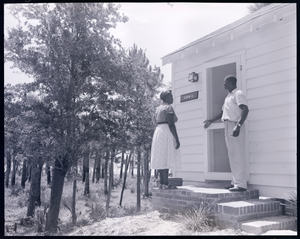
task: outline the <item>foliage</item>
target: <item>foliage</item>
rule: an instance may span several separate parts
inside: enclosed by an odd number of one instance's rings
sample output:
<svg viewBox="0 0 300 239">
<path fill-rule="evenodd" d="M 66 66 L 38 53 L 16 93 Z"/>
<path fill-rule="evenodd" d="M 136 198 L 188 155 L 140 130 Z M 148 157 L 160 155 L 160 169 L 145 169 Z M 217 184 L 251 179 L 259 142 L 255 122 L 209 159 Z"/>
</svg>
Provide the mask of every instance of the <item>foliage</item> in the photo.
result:
<svg viewBox="0 0 300 239">
<path fill-rule="evenodd" d="M 268 5 L 272 3 L 252 3 L 247 6 L 249 13 L 252 13 L 262 8 L 263 7 L 267 6 Z"/>
<path fill-rule="evenodd" d="M 125 209 L 128 214 L 131 215 L 135 213 L 136 211 L 136 206 L 128 206 L 130 207 L 126 207 L 126 209 Z"/>
<path fill-rule="evenodd" d="M 105 218 L 106 218 L 106 212 L 105 205 L 102 204 L 98 202 L 94 202 L 96 203 L 92 203 L 91 206 L 90 216 L 92 220 L 96 221 L 101 220 Z"/>
<path fill-rule="evenodd" d="M 205 200 L 202 200 L 199 205 L 199 206 L 194 205 L 192 208 L 185 213 L 178 216 L 182 219 L 182 220 L 188 230 L 196 231 L 200 232 L 209 231 L 214 227 L 214 222 L 212 208 L 213 204 L 212 204 Z"/>
<path fill-rule="evenodd" d="M 297 216 L 297 192 L 296 190 L 292 190 L 288 192 L 285 200 L 286 201 L 283 205 L 287 208 L 285 209 L 290 209 L 293 213 L 294 216 Z"/>
<path fill-rule="evenodd" d="M 129 19 L 118 12 L 120 6 L 112 3 L 83 3 L 18 4 L 10 6 L 10 12 L 20 21 L 16 27 L 8 29 L 8 33 L 4 40 L 5 60 L 13 62 L 13 67 L 34 78 L 34 83 L 14 86 L 5 85 L 5 147 L 20 153 L 22 157 L 35 162 L 47 159 L 53 160 L 49 165 L 61 169 L 65 176 L 75 162 L 81 163 L 84 150 L 88 147 L 96 150 L 100 148 L 108 149 L 113 147 L 119 150 L 131 150 L 135 147 L 143 145 L 149 149 L 154 129 L 154 111 L 158 101 L 155 97 L 162 82 L 163 77 L 158 66 L 151 67 L 144 51 L 135 45 L 130 49 L 126 50 L 122 48 L 119 40 L 110 35 L 109 29 L 116 26 L 120 22 L 125 22 Z M 54 203 L 50 203 L 52 215 L 58 215 L 57 208 Z M 75 166 L 69 176 L 74 179 L 78 176 Z M 51 221 L 58 221 L 54 217 Z"/>
<path fill-rule="evenodd" d="M 18 197 L 23 191 L 24 193 L 24 189 L 19 185 L 18 184 L 14 185 L 11 189 L 11 196 L 13 196 Z"/>
<path fill-rule="evenodd" d="M 29 190 L 27 189 L 24 190 L 20 185 L 16 184 L 10 188 L 11 191 L 9 195 L 9 199 L 7 198 L 4 199 L 16 204 L 16 206 L 21 208 L 29 206 L 28 205 Z"/>
<path fill-rule="evenodd" d="M 135 187 L 131 187 L 130 190 L 131 193 L 135 193 L 136 188 Z"/>
</svg>

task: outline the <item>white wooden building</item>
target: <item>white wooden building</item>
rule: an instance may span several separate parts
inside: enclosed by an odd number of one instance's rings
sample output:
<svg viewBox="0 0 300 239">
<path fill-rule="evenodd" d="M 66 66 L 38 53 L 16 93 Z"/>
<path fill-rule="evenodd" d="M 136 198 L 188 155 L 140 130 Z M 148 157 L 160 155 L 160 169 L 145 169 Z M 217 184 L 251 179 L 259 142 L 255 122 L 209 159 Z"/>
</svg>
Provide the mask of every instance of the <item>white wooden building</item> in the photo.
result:
<svg viewBox="0 0 300 239">
<path fill-rule="evenodd" d="M 246 131 L 246 154 L 249 189 L 259 189 L 260 195 L 269 197 L 284 198 L 289 191 L 297 187 L 297 160 L 296 134 L 297 130 L 296 119 L 296 3 L 280 3 L 278 4 L 271 4 L 239 20 L 193 42 L 167 55 L 162 58 L 163 64 L 172 64 L 172 89 L 174 97 L 173 107 L 179 119 L 176 125 L 181 144 L 182 169 L 175 172 L 173 176 L 183 178 L 183 185 L 201 185 L 204 181 L 225 180 L 231 180 L 230 170 L 224 136 L 224 126 L 221 121 L 213 123 L 208 129 L 204 129 L 203 121 L 218 115 L 228 91 L 224 89 L 223 82 L 225 76 L 229 74 L 236 74 L 238 81 L 236 86 L 244 92 L 248 100 L 249 114 L 245 123 Z M 188 82 L 188 75 L 193 72 L 198 73 L 198 82 Z"/>
</svg>

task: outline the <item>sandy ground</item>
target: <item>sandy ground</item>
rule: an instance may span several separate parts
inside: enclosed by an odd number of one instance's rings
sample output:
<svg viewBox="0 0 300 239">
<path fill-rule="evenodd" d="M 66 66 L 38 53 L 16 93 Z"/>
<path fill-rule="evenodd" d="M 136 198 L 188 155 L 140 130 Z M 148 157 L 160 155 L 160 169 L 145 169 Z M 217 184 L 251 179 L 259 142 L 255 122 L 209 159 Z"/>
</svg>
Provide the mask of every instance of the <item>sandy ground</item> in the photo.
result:
<svg viewBox="0 0 300 239">
<path fill-rule="evenodd" d="M 92 225 L 79 228 L 68 234 L 68 236 L 102 236 L 106 235 L 113 236 L 120 236 L 149 235 L 147 236 L 156 235 L 182 235 L 180 236 L 189 235 L 254 235 L 256 234 L 247 233 L 243 231 L 239 230 L 228 229 L 220 230 L 216 230 L 209 232 L 193 232 L 186 230 L 182 223 L 171 220 L 164 220 L 161 214 L 157 211 L 153 211 L 140 215 L 120 217 L 121 218 L 107 218 L 100 222 L 95 223 Z M 297 235 L 297 233 L 293 231 L 285 230 L 273 230 L 261 235 Z"/>
</svg>

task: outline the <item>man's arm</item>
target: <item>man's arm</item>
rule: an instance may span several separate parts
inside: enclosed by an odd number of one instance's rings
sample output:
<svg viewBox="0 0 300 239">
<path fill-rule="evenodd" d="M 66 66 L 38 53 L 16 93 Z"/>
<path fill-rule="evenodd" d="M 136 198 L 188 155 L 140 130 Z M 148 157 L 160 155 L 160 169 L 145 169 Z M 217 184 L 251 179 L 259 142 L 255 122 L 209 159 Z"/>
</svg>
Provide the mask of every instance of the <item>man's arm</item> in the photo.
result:
<svg viewBox="0 0 300 239">
<path fill-rule="evenodd" d="M 246 105 L 241 104 L 240 106 L 239 104 L 239 108 L 242 110 L 241 115 L 241 116 L 233 130 L 233 132 L 232 136 L 235 137 L 239 136 L 240 128 L 240 126 L 238 124 L 242 125 L 246 119 L 249 112 L 248 106 Z"/>
<path fill-rule="evenodd" d="M 246 105 L 241 104 L 240 106 L 239 104 L 239 108 L 243 111 L 241 113 L 241 117 L 239 121 L 237 122 L 242 125 L 246 119 L 248 115 L 249 111 L 248 106 Z"/>
<path fill-rule="evenodd" d="M 212 122 L 216 121 L 217 120 L 221 119 L 222 115 L 223 115 L 223 111 L 221 109 L 221 112 L 216 116 L 212 119 L 205 120 L 203 123 L 205 123 L 204 128 L 208 128 Z"/>
</svg>

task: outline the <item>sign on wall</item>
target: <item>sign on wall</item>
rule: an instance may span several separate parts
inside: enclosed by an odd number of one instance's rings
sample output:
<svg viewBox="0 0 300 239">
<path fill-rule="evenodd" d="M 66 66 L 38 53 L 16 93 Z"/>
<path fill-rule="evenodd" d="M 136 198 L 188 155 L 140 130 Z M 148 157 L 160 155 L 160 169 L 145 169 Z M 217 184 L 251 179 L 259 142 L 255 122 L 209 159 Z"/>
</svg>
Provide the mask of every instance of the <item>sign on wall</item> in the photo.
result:
<svg viewBox="0 0 300 239">
<path fill-rule="evenodd" d="M 194 91 L 196 92 L 193 92 L 181 95 L 180 100 L 180 102 L 183 102 L 191 100 L 198 99 L 198 91 Z"/>
</svg>

